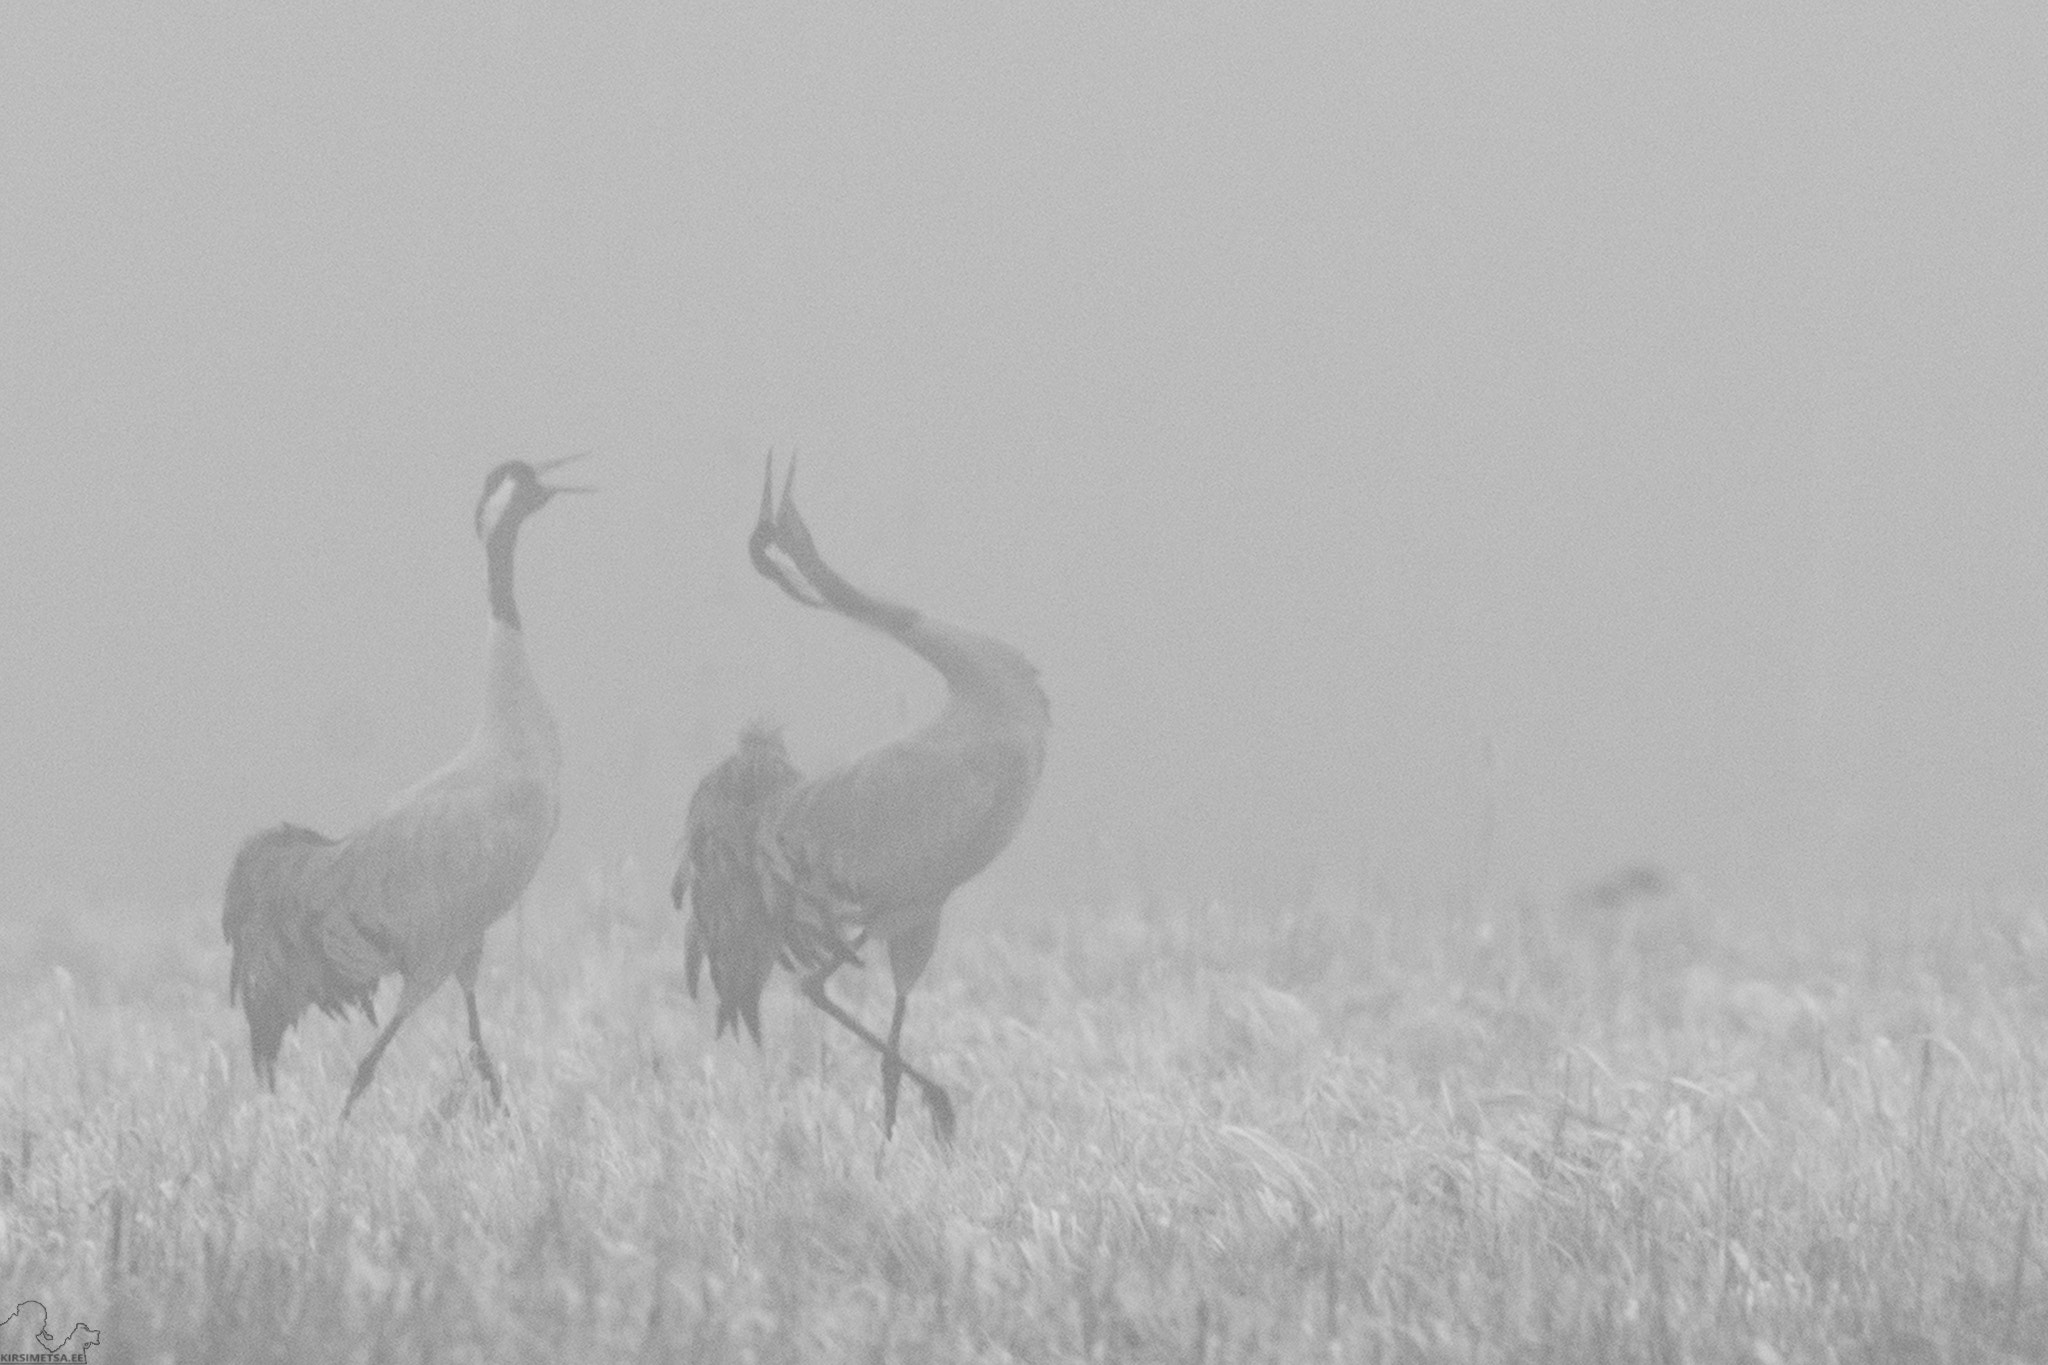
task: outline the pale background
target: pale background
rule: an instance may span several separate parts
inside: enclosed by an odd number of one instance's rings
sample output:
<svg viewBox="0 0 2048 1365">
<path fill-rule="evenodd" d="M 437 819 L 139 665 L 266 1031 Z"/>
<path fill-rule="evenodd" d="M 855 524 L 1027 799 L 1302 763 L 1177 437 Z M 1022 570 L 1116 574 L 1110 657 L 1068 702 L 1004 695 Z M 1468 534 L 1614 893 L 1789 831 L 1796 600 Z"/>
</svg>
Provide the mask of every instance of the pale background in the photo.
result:
<svg viewBox="0 0 2048 1365">
<path fill-rule="evenodd" d="M 780 714 L 806 764 L 852 755 L 931 711 L 939 688 L 914 659 L 782 599 L 744 561 L 763 452 L 802 449 L 801 495 L 824 552 L 856 582 L 1011 641 L 1042 665 L 1056 726 L 1045 784 L 1019 842 L 969 894 L 1013 904 L 1153 887 L 1251 900 L 1320 885 L 1408 897 L 1541 893 L 1646 857 L 1727 896 L 2035 884 L 2048 854 L 2048 7 L 1397 5 L 826 5 L 602 7 L 383 4 L 227 15 L 182 5 L 6 5 L 0 23 L 0 889 L 15 906 L 213 898 L 243 835 L 284 817 L 340 834 L 462 744 L 477 706 L 485 593 L 469 515 L 491 463 L 586 450 L 601 497 L 559 502 L 526 527 L 518 582 L 534 663 L 566 737 L 565 823 L 542 879 L 555 887 L 628 858 L 664 864 L 692 784 L 757 709 Z"/>
</svg>

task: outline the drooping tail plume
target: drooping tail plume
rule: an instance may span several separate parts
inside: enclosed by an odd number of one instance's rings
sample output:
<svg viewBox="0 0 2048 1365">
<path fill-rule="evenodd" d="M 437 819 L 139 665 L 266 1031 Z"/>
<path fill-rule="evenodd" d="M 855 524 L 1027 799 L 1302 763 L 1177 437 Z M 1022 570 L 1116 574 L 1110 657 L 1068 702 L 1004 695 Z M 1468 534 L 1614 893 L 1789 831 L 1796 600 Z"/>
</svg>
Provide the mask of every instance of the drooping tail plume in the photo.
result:
<svg viewBox="0 0 2048 1365">
<path fill-rule="evenodd" d="M 251 835 L 236 856 L 224 897 L 223 934 L 233 949 L 230 977 L 230 1004 L 239 1001 L 248 1017 L 252 1062 L 265 1087 L 275 1089 L 275 1068 L 284 1035 L 311 1005 L 335 1016 L 354 1006 L 375 1022 L 374 977 L 366 983 L 347 979 L 330 960 L 321 941 L 319 885 L 338 842 L 307 828 L 287 823 Z"/>
<path fill-rule="evenodd" d="M 743 1023 L 757 1044 L 760 1040 L 759 999 L 772 969 L 783 956 L 783 936 L 765 899 L 755 863 L 757 830 L 762 809 L 775 795 L 798 784 L 802 776 L 788 756 L 779 730 L 755 723 L 742 732 L 738 749 L 702 779 L 689 806 L 684 841 L 684 856 L 671 889 L 672 900 L 679 910 L 687 894 L 692 912 L 686 930 L 686 974 L 691 998 L 696 998 L 702 968 L 708 956 L 718 1004 L 716 1034 Z"/>
</svg>

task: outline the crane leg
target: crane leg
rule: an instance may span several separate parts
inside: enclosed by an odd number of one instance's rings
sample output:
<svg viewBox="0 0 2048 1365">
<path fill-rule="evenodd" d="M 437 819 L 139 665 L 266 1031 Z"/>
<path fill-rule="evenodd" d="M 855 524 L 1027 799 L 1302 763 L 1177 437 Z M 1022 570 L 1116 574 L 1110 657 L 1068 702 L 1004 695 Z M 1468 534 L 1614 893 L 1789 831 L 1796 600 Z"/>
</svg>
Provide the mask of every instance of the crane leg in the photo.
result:
<svg viewBox="0 0 2048 1365">
<path fill-rule="evenodd" d="M 896 996 L 886 1053 L 883 1057 L 884 1122 L 886 1137 L 892 1133 L 902 1073 L 900 1042 L 909 991 L 928 964 L 935 947 L 939 923 L 939 908 L 934 906 L 927 914 L 917 916 L 908 930 L 901 930 L 888 938 L 888 948 Z M 862 942 L 867 937 L 863 929 Z"/>
<path fill-rule="evenodd" d="M 956 1126 L 955 1113 L 949 1096 L 943 1087 L 905 1061 L 893 1043 L 881 1039 L 833 1001 L 826 990 L 826 981 L 839 964 L 835 960 L 802 977 L 801 991 L 816 1006 L 883 1056 L 886 1082 L 892 1063 L 901 1076 L 906 1076 L 918 1085 L 933 1116 L 934 1128 L 943 1145 L 951 1146 Z M 893 1134 L 893 1094 L 886 1094 L 885 1138 Z M 899 994 L 893 1033 L 899 1031 L 903 1012 L 903 996 Z"/>
<path fill-rule="evenodd" d="M 482 1040 L 479 1014 L 476 1002 L 475 987 L 481 952 L 480 943 L 477 949 L 457 970 L 457 977 L 464 993 L 471 1046 L 471 1060 L 486 1084 L 495 1107 L 501 1110 L 505 1108 L 499 1074 Z"/>
<path fill-rule="evenodd" d="M 883 1074 L 884 1117 L 885 1139 L 892 1135 L 903 1071 L 900 1050 L 900 1038 L 907 1005 L 907 993 L 899 989 L 897 993 L 888 1040 L 888 1049 L 884 1053 L 882 1062 Z"/>
<path fill-rule="evenodd" d="M 407 981 L 392 1015 L 359 1065 L 341 1113 L 342 1120 L 346 1120 L 355 1102 L 366 1089 L 385 1050 L 401 1024 L 409 1015 L 418 1002 L 411 982 Z"/>
<path fill-rule="evenodd" d="M 482 1041 L 479 1018 L 474 991 L 466 985 L 464 991 L 472 1047 L 471 1060 L 486 1083 L 494 1105 L 501 1110 L 505 1107 L 498 1072 Z"/>
</svg>

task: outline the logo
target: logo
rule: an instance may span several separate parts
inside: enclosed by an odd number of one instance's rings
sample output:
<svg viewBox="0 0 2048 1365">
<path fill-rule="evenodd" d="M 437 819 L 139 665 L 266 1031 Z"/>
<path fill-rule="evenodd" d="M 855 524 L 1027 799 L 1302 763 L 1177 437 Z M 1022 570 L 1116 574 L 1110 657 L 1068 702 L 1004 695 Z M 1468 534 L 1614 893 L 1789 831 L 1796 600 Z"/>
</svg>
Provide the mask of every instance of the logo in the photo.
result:
<svg viewBox="0 0 2048 1365">
<path fill-rule="evenodd" d="M 0 1318 L 0 1362 L 18 1362 L 87 1361 L 87 1350 L 100 1343 L 100 1334 L 83 1322 L 75 1323 L 68 1335 L 60 1341 L 50 1329 L 47 1311 L 39 1300 L 20 1301 L 5 1318 Z"/>
</svg>

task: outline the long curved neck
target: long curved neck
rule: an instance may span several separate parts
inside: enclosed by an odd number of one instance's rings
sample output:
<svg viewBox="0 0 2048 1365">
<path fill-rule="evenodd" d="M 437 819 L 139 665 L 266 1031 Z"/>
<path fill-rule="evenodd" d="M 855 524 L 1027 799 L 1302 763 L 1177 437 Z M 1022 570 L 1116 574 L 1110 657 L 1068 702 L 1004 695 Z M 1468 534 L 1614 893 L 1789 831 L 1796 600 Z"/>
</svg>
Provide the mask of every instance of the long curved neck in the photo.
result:
<svg viewBox="0 0 2048 1365">
<path fill-rule="evenodd" d="M 830 570 L 807 572 L 829 607 L 856 621 L 891 637 L 930 663 L 945 678 L 955 704 L 1029 728 L 1043 728 L 1047 706 L 1032 666 L 1014 650 L 996 640 L 937 619 L 909 607 L 861 591 Z"/>
<path fill-rule="evenodd" d="M 819 559 L 810 556 L 800 567 L 827 607 L 852 620 L 887 635 L 923 657 L 943 675 L 956 693 L 975 682 L 971 661 L 960 649 L 949 647 L 958 632 L 944 623 L 933 621 L 914 609 L 873 595 L 855 587 Z"/>
<path fill-rule="evenodd" d="M 539 691 L 529 666 L 521 631 L 494 614 L 489 627 L 486 650 L 486 673 L 483 711 L 477 731 L 478 742 L 496 754 L 537 759 L 549 771 L 559 766 L 559 741 L 554 719 Z"/>
<path fill-rule="evenodd" d="M 508 516 L 492 529 L 486 541 L 488 590 L 491 617 L 516 632 L 522 628 L 514 594 L 514 570 L 516 543 L 520 519 L 516 516 Z"/>
<path fill-rule="evenodd" d="M 514 566 L 519 517 L 507 517 L 491 531 L 486 542 L 490 616 L 488 637 L 484 707 L 477 734 L 478 743 L 501 755 L 518 757 L 521 762 L 537 761 L 541 771 L 551 773 L 560 766 L 559 743 L 554 719 L 536 685 L 526 658 L 522 626 L 514 595 Z"/>
<path fill-rule="evenodd" d="M 955 703 L 998 715 L 1006 721 L 1031 722 L 1044 708 L 1031 667 L 1006 646 L 990 638 L 920 614 L 897 639 L 932 664 L 944 676 Z"/>
<path fill-rule="evenodd" d="M 817 593 L 816 603 L 891 637 L 929 662 L 947 680 L 953 701 L 949 715 L 964 707 L 969 714 L 993 721 L 1001 728 L 1042 734 L 1048 722 L 1048 707 L 1034 668 L 1023 656 L 998 640 L 928 617 L 914 609 L 862 591 L 831 569 L 809 544 L 808 534 L 790 553 L 800 573 Z"/>
</svg>

